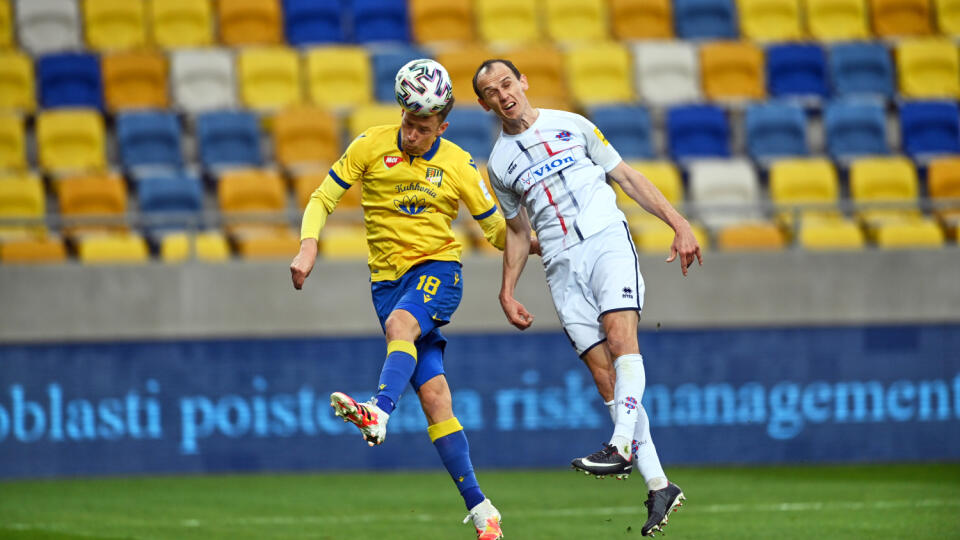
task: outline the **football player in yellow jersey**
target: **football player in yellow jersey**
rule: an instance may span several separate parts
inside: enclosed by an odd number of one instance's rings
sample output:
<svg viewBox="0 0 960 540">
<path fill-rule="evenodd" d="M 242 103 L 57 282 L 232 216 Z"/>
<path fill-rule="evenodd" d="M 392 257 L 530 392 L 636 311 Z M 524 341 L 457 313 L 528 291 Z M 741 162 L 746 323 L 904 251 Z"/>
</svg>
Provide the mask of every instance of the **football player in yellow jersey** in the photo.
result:
<svg viewBox="0 0 960 540">
<path fill-rule="evenodd" d="M 444 109 L 430 116 L 419 116 L 404 110 L 400 125 L 371 127 L 352 142 L 314 193 L 303 215 L 300 250 L 290 266 L 294 288 L 300 289 L 313 268 L 317 253 L 318 237 L 326 219 L 346 191 L 361 179 L 362 201 L 368 246 L 373 300 L 388 346 L 375 397 L 362 403 L 339 391 L 330 396 L 336 414 L 357 425 L 368 444 L 377 446 L 385 440 L 387 421 L 408 381 L 416 391 L 429 424 L 428 433 L 460 493 L 471 518 L 481 540 L 501 538 L 500 514 L 481 491 L 472 468 L 466 436 L 451 407 L 451 394 L 443 369 L 443 353 L 446 340 L 438 328 L 448 323 L 462 296 L 463 278 L 460 262 L 461 247 L 450 227 L 463 201 L 491 244 L 503 250 L 506 224 L 469 154 L 441 136 L 449 124 L 445 120 L 454 103 L 451 95 Z"/>
</svg>

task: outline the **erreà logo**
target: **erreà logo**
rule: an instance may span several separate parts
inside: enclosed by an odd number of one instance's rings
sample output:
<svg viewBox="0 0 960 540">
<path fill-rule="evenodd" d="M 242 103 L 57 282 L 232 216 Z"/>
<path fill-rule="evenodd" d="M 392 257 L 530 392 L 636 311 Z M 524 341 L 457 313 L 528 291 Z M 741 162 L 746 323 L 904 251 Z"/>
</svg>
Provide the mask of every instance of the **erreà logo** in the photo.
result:
<svg viewBox="0 0 960 540">
<path fill-rule="evenodd" d="M 402 158 L 398 156 L 384 156 L 383 160 L 388 169 L 393 167 L 402 161 Z"/>
</svg>

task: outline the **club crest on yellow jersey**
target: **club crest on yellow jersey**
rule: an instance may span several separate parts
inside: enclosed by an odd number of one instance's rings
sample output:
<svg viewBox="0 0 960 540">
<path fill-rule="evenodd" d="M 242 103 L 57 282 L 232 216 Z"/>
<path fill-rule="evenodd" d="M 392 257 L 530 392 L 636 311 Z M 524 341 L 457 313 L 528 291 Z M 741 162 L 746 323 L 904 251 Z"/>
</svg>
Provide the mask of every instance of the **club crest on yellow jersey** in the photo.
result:
<svg viewBox="0 0 960 540">
<path fill-rule="evenodd" d="M 427 167 L 425 174 L 425 179 L 429 181 L 433 185 L 438 188 L 441 186 L 443 177 L 443 170 L 438 168 L 432 167 Z"/>
</svg>

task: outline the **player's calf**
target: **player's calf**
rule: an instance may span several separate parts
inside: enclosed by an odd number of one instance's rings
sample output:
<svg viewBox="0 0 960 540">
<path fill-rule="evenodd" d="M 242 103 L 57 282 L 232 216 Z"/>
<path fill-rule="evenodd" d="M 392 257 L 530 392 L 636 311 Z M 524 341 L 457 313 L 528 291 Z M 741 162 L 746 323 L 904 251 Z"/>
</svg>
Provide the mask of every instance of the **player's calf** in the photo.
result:
<svg viewBox="0 0 960 540">
<path fill-rule="evenodd" d="M 343 418 L 344 422 L 351 422 L 359 428 L 361 433 L 370 446 L 379 445 L 385 440 L 386 432 L 386 425 L 389 418 L 388 414 L 379 408 L 373 400 L 363 403 L 358 402 L 343 392 L 335 392 L 329 397 L 336 416 Z"/>
</svg>

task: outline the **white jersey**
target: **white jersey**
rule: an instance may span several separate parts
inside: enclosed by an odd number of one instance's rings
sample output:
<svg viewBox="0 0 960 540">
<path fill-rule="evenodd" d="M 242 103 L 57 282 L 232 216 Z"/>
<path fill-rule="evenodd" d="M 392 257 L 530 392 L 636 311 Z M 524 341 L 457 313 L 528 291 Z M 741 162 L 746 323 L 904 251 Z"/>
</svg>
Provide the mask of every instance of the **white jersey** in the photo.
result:
<svg viewBox="0 0 960 540">
<path fill-rule="evenodd" d="M 581 115 L 563 111 L 540 109 L 538 118 L 528 129 L 516 136 L 501 132 L 489 158 L 488 168 L 491 184 L 499 200 L 505 217 L 509 219 L 517 216 L 521 204 L 525 207 L 540 243 L 545 262 L 564 250 L 601 231 L 611 224 L 625 221 L 625 216 L 617 206 L 615 192 L 606 182 L 606 174 L 621 162 L 621 158 L 595 125 Z"/>
</svg>

